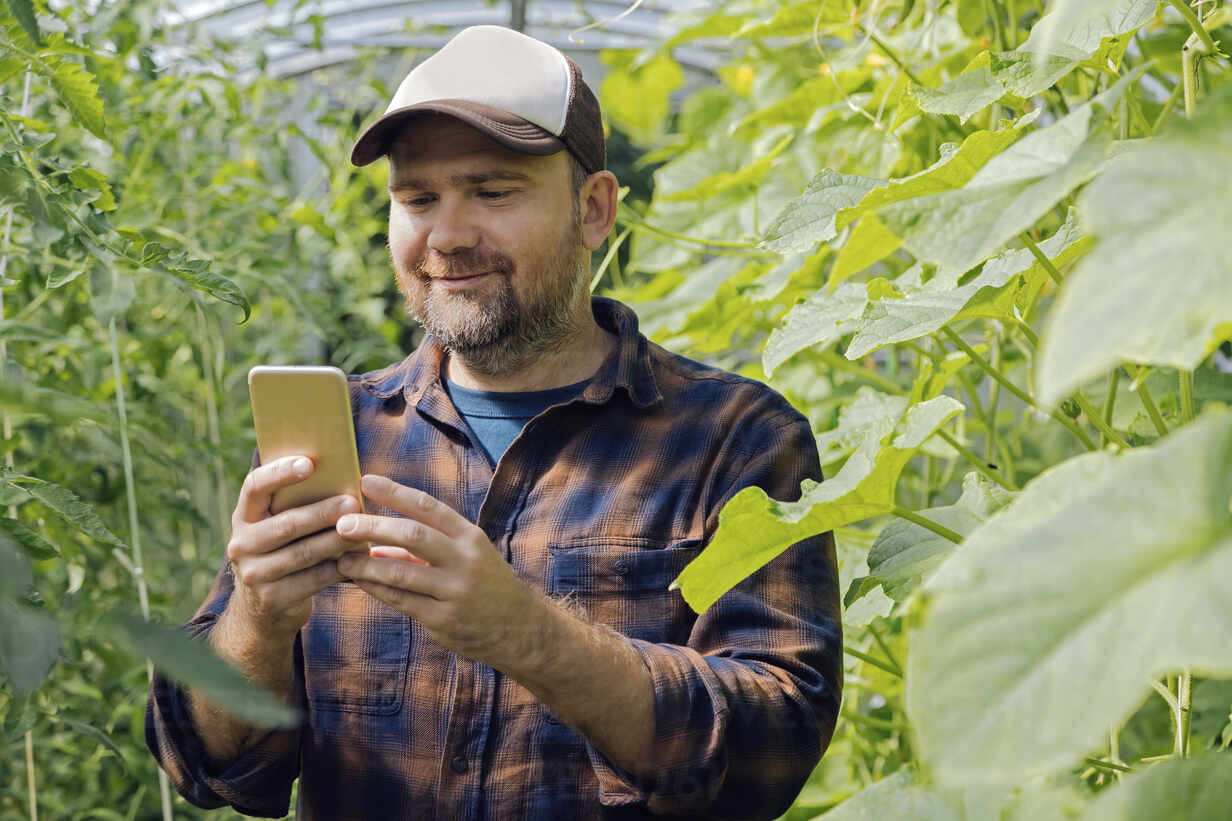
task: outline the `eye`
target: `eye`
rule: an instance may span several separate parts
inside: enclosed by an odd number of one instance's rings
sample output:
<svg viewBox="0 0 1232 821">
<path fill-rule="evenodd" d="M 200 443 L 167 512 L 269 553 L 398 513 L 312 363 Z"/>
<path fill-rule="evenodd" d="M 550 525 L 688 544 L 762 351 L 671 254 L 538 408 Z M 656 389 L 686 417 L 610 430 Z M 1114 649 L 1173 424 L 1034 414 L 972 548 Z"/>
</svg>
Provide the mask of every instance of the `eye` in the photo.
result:
<svg viewBox="0 0 1232 821">
<path fill-rule="evenodd" d="M 411 207 L 425 207 L 433 201 L 433 196 L 429 195 L 420 196 L 411 198 L 407 198 L 403 200 L 404 204 Z"/>
<path fill-rule="evenodd" d="M 479 197 L 491 200 L 497 200 L 505 197 L 514 192 L 507 190 L 481 190 L 479 193 Z"/>
</svg>

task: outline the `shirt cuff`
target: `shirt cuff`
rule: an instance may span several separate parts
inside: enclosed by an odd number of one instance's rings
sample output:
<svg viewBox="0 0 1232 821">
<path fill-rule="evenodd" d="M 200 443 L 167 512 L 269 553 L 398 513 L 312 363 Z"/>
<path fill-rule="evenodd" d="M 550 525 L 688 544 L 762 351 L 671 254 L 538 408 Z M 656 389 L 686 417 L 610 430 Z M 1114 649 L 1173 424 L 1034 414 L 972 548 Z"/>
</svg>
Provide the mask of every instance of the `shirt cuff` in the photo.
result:
<svg viewBox="0 0 1232 821">
<path fill-rule="evenodd" d="M 587 753 L 599 783 L 600 803 L 608 806 L 644 804 L 654 813 L 697 812 L 714 800 L 723 782 L 728 763 L 724 740 L 729 711 L 719 680 L 701 654 L 688 647 L 629 639 L 652 676 L 654 699 L 654 747 L 652 775 L 637 776 L 615 765 L 588 741 Z"/>
<path fill-rule="evenodd" d="M 245 815 L 280 818 L 286 815 L 289 809 L 292 784 L 299 773 L 301 732 L 299 728 L 272 730 L 221 770 L 211 766 L 203 742 L 192 720 L 185 691 L 157 672 L 151 684 L 146 716 L 146 739 L 148 748 L 169 775 L 177 791 L 193 805 L 209 809 L 229 805 Z M 296 638 L 296 656 L 301 651 Z M 297 671 L 297 686 L 301 685 Z"/>
</svg>

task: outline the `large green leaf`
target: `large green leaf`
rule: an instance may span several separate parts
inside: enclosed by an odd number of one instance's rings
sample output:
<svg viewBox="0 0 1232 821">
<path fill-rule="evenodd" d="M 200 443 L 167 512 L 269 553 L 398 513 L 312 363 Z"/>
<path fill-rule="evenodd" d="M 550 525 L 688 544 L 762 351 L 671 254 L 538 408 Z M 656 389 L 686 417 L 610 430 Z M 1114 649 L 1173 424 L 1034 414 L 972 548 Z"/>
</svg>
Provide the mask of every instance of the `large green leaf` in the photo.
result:
<svg viewBox="0 0 1232 821">
<path fill-rule="evenodd" d="M 1226 821 L 1232 808 L 1232 755 L 1208 753 L 1189 760 L 1175 759 L 1154 766 L 1141 773 L 1128 776 L 1121 786 L 1101 792 L 1083 821 Z"/>
<path fill-rule="evenodd" d="M 1012 125 L 995 132 L 982 130 L 967 136 L 960 145 L 943 144 L 939 160 L 924 171 L 905 178 L 890 180 L 887 185 L 873 189 L 854 207 L 842 209 L 836 217 L 835 225 L 840 230 L 861 215 L 892 203 L 960 188 L 969 182 L 976 173 L 993 158 L 1000 154 L 1019 137 L 1021 130 L 1038 119 L 1039 110 L 1035 110 L 1020 118 Z"/>
<path fill-rule="evenodd" d="M 46 73 L 60 97 L 72 114 L 73 119 L 101 139 L 106 139 L 103 105 L 99 97 L 97 84 L 94 77 L 80 65 L 62 57 L 50 56 L 34 64 L 37 67 L 46 65 Z"/>
<path fill-rule="evenodd" d="M 885 345 L 914 339 L 931 334 L 947 324 L 967 318 L 978 317 L 1010 320 L 1014 318 L 1016 300 L 1020 293 L 1033 291 L 1048 275 L 1028 249 L 1013 249 L 1005 252 L 985 263 L 978 276 L 961 286 L 957 285 L 958 276 L 942 273 L 922 285 L 904 275 L 895 282 L 901 297 L 871 301 L 860 317 L 843 325 L 843 331 L 856 331 L 845 354 L 850 359 L 857 359 Z M 1063 268 L 1089 247 L 1089 241 L 1083 241 L 1072 216 L 1055 234 L 1040 244 L 1040 250 L 1059 268 Z"/>
<path fill-rule="evenodd" d="M 291 727 L 299 723 L 299 714 L 271 694 L 253 685 L 241 674 L 218 657 L 206 641 L 192 638 L 180 628 L 148 623 L 135 616 L 127 615 L 114 618 L 110 623 L 118 634 L 143 656 L 149 657 L 160 671 L 179 684 L 199 691 L 213 702 L 254 725 L 268 727 Z"/>
<path fill-rule="evenodd" d="M 782 253 L 811 250 L 818 242 L 828 241 L 836 236 L 835 218 L 839 211 L 858 204 L 870 190 L 886 184 L 887 181 L 864 176 L 844 174 L 824 168 L 809 184 L 803 194 L 786 206 L 768 227 L 762 244 L 768 249 Z"/>
<path fill-rule="evenodd" d="M 37 533 L 18 520 L 4 516 L 0 516 L 0 541 L 6 536 L 14 541 L 30 557 L 38 560 L 50 558 L 58 555 L 58 550 L 50 543 Z"/>
<path fill-rule="evenodd" d="M 805 301 L 794 306 L 784 318 L 782 326 L 774 330 L 767 340 L 763 355 L 763 368 L 767 376 L 771 376 L 780 365 L 797 352 L 811 346 L 828 346 L 850 331 L 844 325 L 862 315 L 868 300 L 866 284 L 857 282 L 843 282 L 831 294 L 823 289 L 816 292 Z"/>
<path fill-rule="evenodd" d="M 760 487 L 747 487 L 736 493 L 720 511 L 718 530 L 700 555 L 684 568 L 671 587 L 681 589 L 687 604 L 700 613 L 736 584 L 801 539 L 877 515 L 888 513 L 894 508 L 894 490 L 899 474 L 921 445 L 944 422 L 962 411 L 962 405 L 949 396 L 939 396 L 910 406 L 883 435 L 871 435 L 850 455 L 840 472 L 820 484 L 809 479 L 801 483 L 801 497 L 795 502 L 781 502 L 770 498 Z"/>
<path fill-rule="evenodd" d="M 918 733 L 920 754 L 938 777 L 948 781 L 1015 781 L 1025 775 L 1065 769 L 1106 738 L 1107 729 L 1124 720 L 1146 694 L 1148 677 L 1187 667 L 1199 673 L 1228 674 L 1232 666 L 1232 412 L 1210 414 L 1152 446 L 1123 453 L 1095 452 L 1072 459 L 1039 475 L 1015 501 L 967 538 L 964 544 L 921 588 L 928 599 L 920 627 L 911 634 L 905 704 Z"/>
<path fill-rule="evenodd" d="M 990 68 L 990 57 L 985 51 L 964 71 L 936 89 L 914 85 L 911 92 L 921 110 L 931 114 L 956 116 L 963 122 L 1000 98 L 1005 94 L 1005 89 L 995 78 Z"/>
<path fill-rule="evenodd" d="M 1105 126 L 1092 129 L 1094 108 L 1087 103 L 1051 126 L 1028 135 L 985 164 L 961 189 L 919 197 L 890 205 L 877 212 L 887 227 L 901 237 L 906 248 L 919 259 L 935 263 L 948 273 L 960 274 L 996 253 L 1010 239 L 1030 227 L 1062 197 L 1094 175 L 1104 161 L 1111 134 Z"/>
<path fill-rule="evenodd" d="M 1176 120 L 1168 136 L 1116 156 L 1080 199 L 1080 212 L 1099 242 L 1068 278 L 1046 325 L 1038 365 L 1040 401 L 1054 404 L 1085 382 L 1126 360 L 1193 370 L 1221 340 L 1232 335 L 1232 229 L 1232 87 L 1206 101 L 1194 121 Z"/>
<path fill-rule="evenodd" d="M 867 560 L 870 575 L 855 581 L 859 596 L 848 598 L 848 603 L 869 591 L 871 585 L 880 584 L 888 596 L 896 600 L 905 599 L 921 581 L 957 549 L 954 543 L 919 525 L 904 519 L 893 519 L 883 528 L 872 545 Z M 920 515 L 965 537 L 1013 499 L 1012 495 L 975 471 L 964 476 L 962 495 L 955 504 L 917 511 Z"/>
<path fill-rule="evenodd" d="M 5 469 L 0 469 L 0 476 L 9 486 L 23 491 L 41 502 L 54 512 L 65 522 L 93 538 L 126 549 L 125 543 L 113 534 L 106 526 L 93 508 L 84 502 L 71 491 L 59 485 L 38 478 L 15 473 Z"/>
<path fill-rule="evenodd" d="M 59 632 L 54 621 L 42 611 L 0 597 L 0 670 L 19 696 L 36 690 L 46 678 L 59 657 L 60 639 Z"/>
<path fill-rule="evenodd" d="M 42 45 L 42 37 L 38 26 L 33 3 L 29 0 L 7 0 L 7 4 L 11 12 L 33 42 L 37 45 Z"/>
</svg>

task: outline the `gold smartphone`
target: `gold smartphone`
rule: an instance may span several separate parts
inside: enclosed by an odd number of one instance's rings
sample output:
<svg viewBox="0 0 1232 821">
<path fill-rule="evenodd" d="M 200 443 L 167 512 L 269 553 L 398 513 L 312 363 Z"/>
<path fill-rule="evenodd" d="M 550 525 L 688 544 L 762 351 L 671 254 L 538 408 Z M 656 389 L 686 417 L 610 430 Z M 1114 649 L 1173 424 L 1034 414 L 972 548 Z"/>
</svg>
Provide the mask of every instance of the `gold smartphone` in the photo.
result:
<svg viewBox="0 0 1232 821">
<path fill-rule="evenodd" d="M 270 511 L 274 514 L 340 494 L 351 494 L 359 501 L 361 512 L 364 506 L 354 427 L 346 376 L 339 368 L 331 366 L 255 366 L 249 371 L 248 381 L 259 455 L 262 465 L 290 455 L 305 455 L 313 460 L 314 470 L 305 480 L 277 489 L 271 501 Z M 367 551 L 369 545 L 357 543 L 355 549 Z"/>
</svg>

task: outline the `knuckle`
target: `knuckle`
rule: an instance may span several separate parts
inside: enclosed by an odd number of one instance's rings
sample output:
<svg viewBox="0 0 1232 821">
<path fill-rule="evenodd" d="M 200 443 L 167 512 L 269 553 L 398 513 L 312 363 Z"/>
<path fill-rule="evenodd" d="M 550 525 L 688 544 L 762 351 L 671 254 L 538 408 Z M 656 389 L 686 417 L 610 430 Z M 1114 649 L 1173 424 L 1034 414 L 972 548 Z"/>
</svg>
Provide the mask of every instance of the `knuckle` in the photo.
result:
<svg viewBox="0 0 1232 821">
<path fill-rule="evenodd" d="M 407 520 L 401 526 L 401 534 L 402 538 L 406 543 L 411 544 L 418 543 L 422 537 L 424 528 L 421 524 L 412 520 Z"/>
<path fill-rule="evenodd" d="M 427 493 L 423 491 L 415 491 L 413 495 L 412 502 L 413 507 L 420 511 L 427 512 L 433 509 L 435 505 L 435 500 Z"/>
</svg>

